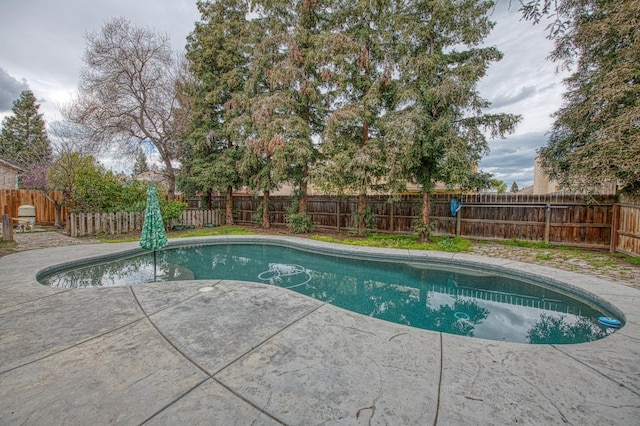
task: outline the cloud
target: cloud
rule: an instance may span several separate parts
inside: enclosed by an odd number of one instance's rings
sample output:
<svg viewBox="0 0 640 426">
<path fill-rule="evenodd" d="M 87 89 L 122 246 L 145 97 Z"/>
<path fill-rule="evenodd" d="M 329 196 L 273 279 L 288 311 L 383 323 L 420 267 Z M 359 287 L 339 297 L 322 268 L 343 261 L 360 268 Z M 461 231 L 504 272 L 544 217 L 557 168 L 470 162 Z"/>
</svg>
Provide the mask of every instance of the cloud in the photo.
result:
<svg viewBox="0 0 640 426">
<path fill-rule="evenodd" d="M 526 86 L 515 92 L 510 92 L 496 96 L 491 102 L 491 108 L 499 108 L 514 104 L 531 97 L 535 95 L 538 91 L 535 86 Z"/>
<path fill-rule="evenodd" d="M 0 112 L 6 112 L 11 111 L 14 101 L 19 98 L 22 91 L 30 90 L 26 80 L 19 81 L 8 73 L 5 69 L 0 68 Z"/>
<path fill-rule="evenodd" d="M 481 160 L 479 164 L 480 170 L 493 174 L 495 178 L 503 181 L 509 185 L 515 181 L 522 188 L 533 184 L 534 159 L 537 155 L 537 150 L 548 142 L 545 132 L 531 132 L 509 137 L 505 139 L 495 140 L 490 142 L 491 149 L 490 154 Z"/>
</svg>

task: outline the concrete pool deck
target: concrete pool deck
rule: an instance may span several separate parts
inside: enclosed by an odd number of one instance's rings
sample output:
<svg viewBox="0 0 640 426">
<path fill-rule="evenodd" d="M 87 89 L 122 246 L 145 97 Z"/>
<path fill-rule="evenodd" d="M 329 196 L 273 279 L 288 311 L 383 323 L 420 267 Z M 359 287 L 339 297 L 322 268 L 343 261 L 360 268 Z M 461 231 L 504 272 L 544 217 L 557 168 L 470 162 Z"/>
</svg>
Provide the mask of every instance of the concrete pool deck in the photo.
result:
<svg viewBox="0 0 640 426">
<path fill-rule="evenodd" d="M 290 237 L 251 236 L 180 239 L 180 244 L 208 241 L 276 241 L 326 250 L 365 253 L 387 257 L 452 259 L 510 269 L 565 282 L 604 299 L 625 314 L 626 326 L 600 341 L 574 345 L 525 345 L 457 336 L 398 325 L 350 312 L 279 287 L 232 281 L 185 281 L 123 287 L 84 289 L 52 289 L 36 282 L 37 272 L 58 264 L 135 249 L 138 243 L 80 245 L 27 251 L 0 258 L 0 424 L 205 424 L 209 425 L 280 424 L 294 425 L 331 424 L 447 425 L 454 424 L 523 424 L 624 425 L 640 424 L 640 290 L 596 278 L 525 263 L 460 254 L 338 246 Z"/>
</svg>

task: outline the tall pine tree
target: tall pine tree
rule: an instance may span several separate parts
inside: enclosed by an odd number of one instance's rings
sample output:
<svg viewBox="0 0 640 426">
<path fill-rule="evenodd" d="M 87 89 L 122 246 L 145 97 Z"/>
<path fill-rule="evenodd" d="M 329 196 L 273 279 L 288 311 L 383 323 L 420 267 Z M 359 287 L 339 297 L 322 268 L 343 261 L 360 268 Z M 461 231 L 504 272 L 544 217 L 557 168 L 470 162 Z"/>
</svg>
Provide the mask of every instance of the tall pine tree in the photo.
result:
<svg viewBox="0 0 640 426">
<path fill-rule="evenodd" d="M 143 149 L 139 149 L 133 168 L 133 175 L 135 176 L 141 173 L 147 172 L 150 170 L 148 164 L 146 155 Z"/>
<path fill-rule="evenodd" d="M 495 47 L 478 47 L 494 26 L 486 15 L 494 3 L 482 0 L 408 0 L 396 20 L 395 50 L 397 54 L 399 80 L 394 111 L 385 117 L 389 138 L 396 141 L 394 152 L 394 177 L 418 184 L 422 187 L 422 210 L 420 225 L 424 237 L 428 238 L 430 222 L 430 194 L 438 181 L 451 186 L 465 186 L 470 184 L 479 160 L 488 150 L 487 134 L 493 138 L 500 137 L 513 130 L 520 117 L 508 114 L 491 115 L 483 112 L 491 104 L 480 96 L 476 86 L 491 63 L 502 58 L 501 53 Z"/>
<path fill-rule="evenodd" d="M 40 105 L 36 103 L 36 99 L 32 91 L 23 91 L 20 96 L 14 103 L 12 109 L 13 115 L 6 117 L 2 123 L 2 130 L 0 134 L 0 157 L 28 169 L 35 165 L 49 163 L 52 159 L 52 150 L 45 126 L 45 122 L 42 114 L 38 112 Z"/>
<path fill-rule="evenodd" d="M 197 23 L 193 32 L 189 35 L 186 55 L 190 71 L 195 78 L 195 83 L 185 86 L 193 100 L 190 132 L 188 136 L 189 146 L 183 159 L 183 180 L 192 188 L 210 194 L 213 189 L 226 193 L 226 225 L 233 225 L 233 188 L 242 185 L 242 179 L 238 165 L 243 153 L 243 129 L 242 116 L 243 106 L 239 99 L 247 80 L 253 51 L 253 24 L 248 21 L 249 3 L 244 0 L 222 0 L 214 2 L 199 1 L 197 5 L 201 15 L 201 21 Z"/>
<path fill-rule="evenodd" d="M 367 229 L 367 193 L 383 188 L 390 171 L 388 160 L 388 140 L 384 136 L 383 118 L 388 108 L 393 86 L 394 58 L 392 39 L 394 35 L 393 25 L 396 18 L 395 3 L 387 0 L 364 1 L 336 0 L 333 4 L 330 20 L 330 31 L 326 38 L 323 74 L 331 84 L 326 101 L 332 110 L 327 120 L 322 150 L 327 160 L 317 173 L 326 190 L 358 194 L 358 204 L 355 224 L 359 235 Z"/>
<path fill-rule="evenodd" d="M 306 214 L 306 203 L 310 170 L 318 159 L 319 153 L 314 140 L 320 140 L 327 112 L 323 97 L 324 84 L 320 75 L 321 50 L 326 34 L 326 27 L 330 0 L 304 0 L 300 1 L 280 0 L 260 0 L 255 2 L 268 25 L 270 41 L 280 47 L 270 61 L 262 64 L 268 66 L 269 79 L 273 88 L 278 88 L 278 95 L 288 107 L 274 112 L 290 130 L 276 159 L 283 171 L 284 178 L 299 188 L 298 214 Z"/>
</svg>

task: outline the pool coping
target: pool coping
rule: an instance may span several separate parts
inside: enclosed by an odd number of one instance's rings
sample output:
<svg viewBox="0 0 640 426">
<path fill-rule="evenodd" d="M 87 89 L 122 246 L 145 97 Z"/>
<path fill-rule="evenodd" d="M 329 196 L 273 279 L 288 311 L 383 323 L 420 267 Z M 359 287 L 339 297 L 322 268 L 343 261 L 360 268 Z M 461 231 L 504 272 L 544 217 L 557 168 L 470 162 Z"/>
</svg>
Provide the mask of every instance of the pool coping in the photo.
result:
<svg viewBox="0 0 640 426">
<path fill-rule="evenodd" d="M 0 259 L 0 333 L 0 360 L 0 424 L 20 422 L 27 416 L 36 424 L 55 417 L 62 423 L 82 419 L 164 424 L 179 419 L 191 422 L 214 418 L 241 424 L 252 418 L 267 424 L 302 424 L 328 422 L 351 424 L 373 422 L 398 424 L 451 423 L 498 424 L 516 421 L 585 424 L 639 422 L 640 405 L 640 290 L 590 276 L 513 261 L 465 254 L 338 245 L 304 238 L 254 235 L 170 239 L 170 247 L 218 242 L 280 244 L 355 256 L 396 257 L 407 261 L 422 259 L 463 262 L 519 272 L 568 285 L 607 302 L 623 313 L 627 325 L 603 340 L 577 345 L 525 345 L 449 335 L 392 324 L 343 310 L 276 287 L 252 283 L 192 281 L 183 284 L 167 283 L 152 289 L 50 289 L 36 282 L 37 273 L 67 262 L 140 251 L 137 243 L 101 244 L 53 248 L 17 253 Z M 136 405 L 114 396 L 111 405 L 98 402 L 108 389 L 119 389 L 123 380 L 101 375 L 95 390 L 89 385 L 97 380 L 90 364 L 81 364 L 92 357 L 116 363 L 125 358 L 134 372 L 148 370 L 155 383 L 130 390 L 143 401 L 146 393 L 160 393 L 159 402 Z M 208 313 L 202 307 L 212 303 L 245 319 L 246 334 L 227 324 L 230 315 Z M 77 330 L 59 329 L 56 324 L 74 323 L 82 312 L 104 317 L 105 325 L 80 325 Z M 116 355 L 107 349 L 123 342 L 111 340 L 117 335 L 128 342 L 145 342 L 138 355 L 125 351 Z M 236 342 L 230 353 L 200 347 L 202 342 Z M 84 391 L 58 396 L 55 403 L 43 395 L 59 394 L 73 380 Z M 157 368 L 145 361 L 146 346 L 155 348 Z M 178 378 L 155 377 L 170 365 Z M 81 367 L 64 364 L 65 356 L 79 360 Z M 388 392 L 372 389 L 371 381 L 377 381 Z M 77 377 L 73 368 L 86 372 L 88 377 Z M 185 339 L 188 334 L 199 336 L 201 341 Z M 74 403 L 78 398 L 86 402 L 81 408 Z M 43 330 L 34 330 L 34 324 L 42 324 Z M 235 299 L 222 303 L 232 293 Z M 307 337 L 309 328 L 317 334 Z M 211 292 L 198 291 L 211 286 Z M 293 385 L 300 394 L 290 392 Z"/>
</svg>

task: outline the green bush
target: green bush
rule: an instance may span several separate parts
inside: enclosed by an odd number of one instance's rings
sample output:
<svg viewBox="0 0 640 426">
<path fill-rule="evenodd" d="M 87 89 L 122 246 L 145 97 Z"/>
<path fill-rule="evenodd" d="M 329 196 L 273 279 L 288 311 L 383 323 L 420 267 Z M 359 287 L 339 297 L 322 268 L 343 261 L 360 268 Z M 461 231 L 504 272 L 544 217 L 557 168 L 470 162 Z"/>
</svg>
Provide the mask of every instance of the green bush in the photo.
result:
<svg viewBox="0 0 640 426">
<path fill-rule="evenodd" d="M 308 233 L 312 231 L 313 227 L 311 216 L 304 214 L 297 213 L 291 214 L 287 214 L 285 219 L 290 232 L 296 234 L 304 233 Z"/>
<path fill-rule="evenodd" d="M 355 229 L 354 233 L 357 234 L 359 225 L 363 219 L 364 221 L 365 228 L 362 235 L 365 236 L 369 235 L 371 232 L 377 229 L 377 215 L 374 214 L 370 206 L 368 205 L 362 213 L 358 212 L 353 212 L 351 217 L 352 225 Z"/>
<path fill-rule="evenodd" d="M 415 218 L 413 222 L 412 227 L 413 232 L 417 233 L 419 237 L 420 241 L 430 241 L 432 233 L 435 229 L 436 224 L 433 222 L 426 224 L 423 222 L 421 218 Z"/>
<path fill-rule="evenodd" d="M 174 200 L 168 201 L 165 196 L 160 196 L 159 199 L 160 208 L 165 225 L 169 224 L 172 220 L 175 221 L 179 219 L 188 206 L 187 203 Z"/>
</svg>

